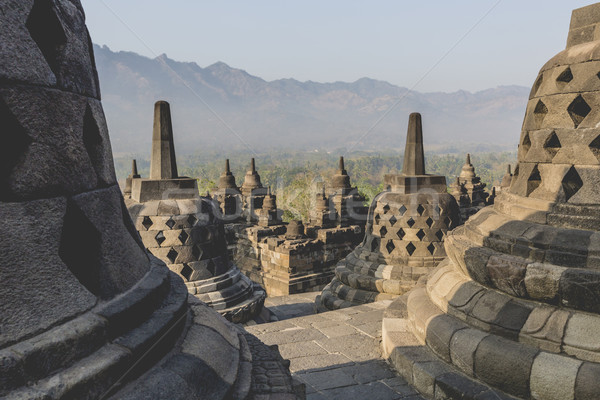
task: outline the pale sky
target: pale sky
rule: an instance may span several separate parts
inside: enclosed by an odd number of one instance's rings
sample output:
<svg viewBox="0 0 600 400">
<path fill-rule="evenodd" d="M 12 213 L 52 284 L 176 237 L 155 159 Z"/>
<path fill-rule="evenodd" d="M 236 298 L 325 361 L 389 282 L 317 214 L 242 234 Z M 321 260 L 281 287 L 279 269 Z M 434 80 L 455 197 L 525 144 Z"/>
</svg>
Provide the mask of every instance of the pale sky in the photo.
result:
<svg viewBox="0 0 600 400">
<path fill-rule="evenodd" d="M 531 86 L 541 66 L 565 46 L 572 9 L 588 5 L 592 1 L 524 0 L 377 0 L 366 1 L 344 0 L 244 0 L 229 1 L 181 0 L 82 0 L 87 16 L 87 24 L 95 44 L 107 45 L 114 51 L 132 51 L 150 57 L 165 53 L 172 59 L 197 63 L 202 67 L 221 61 L 268 81 L 283 78 L 323 82 L 352 81 L 365 77 L 382 80 L 422 92 L 467 90 L 474 91 L 505 85 Z"/>
</svg>

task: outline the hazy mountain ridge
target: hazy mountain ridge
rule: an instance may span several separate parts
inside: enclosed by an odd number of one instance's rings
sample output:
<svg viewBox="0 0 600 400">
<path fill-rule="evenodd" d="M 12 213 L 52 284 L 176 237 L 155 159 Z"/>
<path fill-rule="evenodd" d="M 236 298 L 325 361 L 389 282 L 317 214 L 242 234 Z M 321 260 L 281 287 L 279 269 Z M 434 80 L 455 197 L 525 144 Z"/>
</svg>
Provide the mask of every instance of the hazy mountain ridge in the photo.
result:
<svg viewBox="0 0 600 400">
<path fill-rule="evenodd" d="M 105 111 L 109 126 L 113 148 L 116 153 L 145 151 L 150 146 L 153 104 L 156 100 L 163 99 L 171 103 L 178 152 L 190 153 L 201 150 L 251 149 L 258 152 L 280 148 L 303 150 L 329 150 L 353 147 L 364 150 L 402 148 L 408 114 L 416 110 L 423 114 L 426 146 L 433 149 L 449 144 L 464 147 L 470 144 L 513 146 L 517 142 L 529 92 L 528 88 L 517 86 L 505 86 L 473 93 L 462 91 L 451 93 L 421 93 L 369 78 L 362 78 L 354 82 L 317 83 L 285 79 L 267 81 L 221 62 L 203 68 L 194 63 L 173 61 L 163 54 L 153 60 L 131 52 L 112 52 L 109 48 L 95 45 L 95 53 Z M 392 107 L 391 111 L 372 129 L 378 120 Z"/>
</svg>

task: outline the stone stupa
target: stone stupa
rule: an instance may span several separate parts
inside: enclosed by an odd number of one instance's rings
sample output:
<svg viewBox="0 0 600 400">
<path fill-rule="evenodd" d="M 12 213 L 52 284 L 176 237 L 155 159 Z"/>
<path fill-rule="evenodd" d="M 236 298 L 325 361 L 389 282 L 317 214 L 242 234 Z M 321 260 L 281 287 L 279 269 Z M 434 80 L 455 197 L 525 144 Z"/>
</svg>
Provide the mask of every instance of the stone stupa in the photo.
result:
<svg viewBox="0 0 600 400">
<path fill-rule="evenodd" d="M 251 158 L 250 168 L 247 171 L 245 175 L 244 180 L 240 189 L 243 201 L 242 208 L 242 216 L 249 222 L 253 223 L 257 222 L 259 218 L 258 214 L 262 208 L 263 201 L 267 194 L 267 189 L 262 184 L 260 175 L 256 169 L 255 158 Z"/>
<path fill-rule="evenodd" d="M 83 8 L 78 0 L 28 0 L 3 2 L 0 8 L 0 120 L 6 140 L 0 148 L 0 217 L 5 227 L 0 234 L 0 397 L 4 399 L 232 399 L 295 398 L 290 374 L 277 354 L 194 298 L 189 299 L 183 280 L 145 250 L 128 213 L 115 176 L 110 142 L 101 102 L 91 40 L 86 28 Z"/>
<path fill-rule="evenodd" d="M 486 207 L 448 235 L 445 244 L 449 258 L 405 299 L 396 300 L 387 311 L 383 324 L 383 350 L 400 373 L 423 394 L 443 398 L 578 400 L 599 398 L 600 389 L 600 144 L 600 3 L 573 11 L 567 47 L 543 66 L 532 88 L 521 133 L 517 165 L 509 187 L 499 193 L 493 207 Z"/>
<path fill-rule="evenodd" d="M 240 191 L 236 184 L 235 176 L 231 172 L 229 159 L 226 159 L 225 164 L 225 169 L 219 178 L 219 182 L 217 188 L 213 193 L 213 197 L 219 204 L 221 213 L 220 217 L 224 222 L 229 223 L 241 222 L 243 211 L 243 199 Z"/>
<path fill-rule="evenodd" d="M 459 204 L 462 222 L 466 221 L 469 217 L 477 212 L 488 204 L 489 195 L 485 190 L 486 183 L 481 182 L 481 178 L 475 174 L 475 169 L 471 162 L 470 154 L 467 154 L 465 163 L 462 168 L 460 173 L 455 182 L 450 187 L 451 192 Z"/>
<path fill-rule="evenodd" d="M 245 322 L 259 314 L 263 306 L 266 293 L 241 272 L 229 259 L 219 204 L 210 198 L 199 196 L 196 179 L 178 176 L 174 147 L 170 108 L 166 101 L 158 101 L 155 106 L 150 179 L 132 178 L 131 198 L 126 200 L 126 204 L 144 244 L 152 254 L 164 261 L 171 270 L 177 273 L 184 279 L 189 292 L 216 310 L 232 322 Z"/>
<path fill-rule="evenodd" d="M 454 197 L 447 193 L 446 180 L 444 176 L 426 174 L 425 169 L 421 117 L 417 112 L 410 115 L 402 174 L 384 176 L 384 182 L 388 190 L 377 195 L 370 207 L 365 236 L 362 243 L 344 259 L 338 263 L 333 280 L 316 299 L 317 306 L 322 309 L 336 309 L 386 299 L 391 299 L 403 294 L 414 287 L 419 278 L 429 273 L 446 255 L 442 244 L 447 231 L 453 229 L 460 221 L 458 206 Z"/>
</svg>

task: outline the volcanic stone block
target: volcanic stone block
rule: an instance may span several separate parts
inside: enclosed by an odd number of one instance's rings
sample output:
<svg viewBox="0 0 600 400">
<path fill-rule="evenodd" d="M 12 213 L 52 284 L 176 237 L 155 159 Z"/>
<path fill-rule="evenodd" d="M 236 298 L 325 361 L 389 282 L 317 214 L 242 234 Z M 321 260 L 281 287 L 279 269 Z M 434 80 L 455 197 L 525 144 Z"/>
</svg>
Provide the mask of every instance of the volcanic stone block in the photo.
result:
<svg viewBox="0 0 600 400">
<path fill-rule="evenodd" d="M 481 341 L 489 335 L 487 333 L 473 329 L 464 329 L 458 331 L 452 336 L 449 348 L 452 363 L 462 371 L 472 376 L 475 372 L 474 365 L 475 353 Z"/>
<path fill-rule="evenodd" d="M 533 399 L 546 399 L 550 400 L 555 399 L 574 399 L 575 389 L 575 382 L 577 374 L 582 362 L 558 355 L 541 352 L 536 358 L 533 365 L 531 375 L 531 391 Z"/>
<path fill-rule="evenodd" d="M 566 268 L 557 266 L 550 264 L 543 264 L 536 263 L 527 265 L 527 271 L 524 279 L 524 283 L 528 294 L 531 298 L 542 300 L 552 303 L 558 298 L 560 278 Z"/>
<path fill-rule="evenodd" d="M 488 336 L 481 341 L 476 351 L 474 364 L 475 370 L 475 374 L 486 382 L 508 393 L 518 396 L 527 397 L 530 389 L 530 375 L 534 359 L 538 352 L 535 349 L 494 336 Z"/>
<path fill-rule="evenodd" d="M 0 218 L 3 222 L 4 229 L 0 233 L 0 252 L 4 266 L 2 272 L 3 289 L 0 293 L 0 319 L 2 327 L 0 334 L 0 345 L 4 346 L 21 338 L 42 331 L 59 322 L 73 317 L 94 306 L 97 298 L 81 284 L 60 258 L 59 253 L 62 227 L 68 201 L 62 197 L 24 203 L 0 203 Z M 32 289 L 27 291 L 20 289 L 24 279 Z M 35 253 L 29 250 L 35 242 Z"/>
<path fill-rule="evenodd" d="M 577 375 L 575 386 L 575 399 L 590 399 L 597 395 L 600 391 L 600 380 L 598 380 L 598 376 L 600 376 L 600 366 L 597 364 L 587 362 L 582 364 Z"/>
<path fill-rule="evenodd" d="M 527 262 L 523 258 L 504 256 L 493 256 L 488 259 L 487 268 L 490 279 L 495 285 L 499 289 L 507 293 L 515 295 L 519 297 L 527 297 L 527 292 L 525 282 L 525 277 L 527 269 Z"/>
<path fill-rule="evenodd" d="M 79 267 L 84 260 L 79 252 L 78 243 L 82 244 L 86 241 L 96 240 L 94 247 L 89 249 L 90 254 L 85 254 L 91 267 L 88 271 L 82 272 L 90 282 L 97 282 L 100 277 L 100 286 L 94 288 L 97 295 L 103 298 L 111 297 L 128 289 L 147 272 L 148 259 L 144 251 L 122 222 L 110 217 L 114 215 L 123 215 L 120 192 L 118 187 L 114 186 L 108 189 L 103 189 L 74 196 L 69 204 L 66 217 L 67 231 L 63 233 L 61 247 L 63 251 L 62 257 L 66 260 L 67 264 L 72 263 L 71 268 Z"/>
<path fill-rule="evenodd" d="M 19 157 L 19 161 L 13 170 L 10 185 L 4 189 L 15 199 L 33 198 L 45 195 L 50 196 L 62 193 L 73 194 L 94 188 L 98 180 L 91 158 L 84 145 L 84 118 L 88 101 L 72 94 L 53 90 L 25 88 L 19 90 L 12 88 L 10 89 L 0 89 L 0 103 L 4 101 L 9 112 L 27 137 L 30 143 Z M 107 183 L 116 183 L 112 166 L 101 167 L 97 168 Z M 104 135 L 101 140 L 97 161 L 101 163 L 106 158 L 105 147 L 110 151 L 108 136 Z M 40 117 L 30 118 L 31 109 Z M 107 131 L 99 132 L 103 134 Z"/>
</svg>

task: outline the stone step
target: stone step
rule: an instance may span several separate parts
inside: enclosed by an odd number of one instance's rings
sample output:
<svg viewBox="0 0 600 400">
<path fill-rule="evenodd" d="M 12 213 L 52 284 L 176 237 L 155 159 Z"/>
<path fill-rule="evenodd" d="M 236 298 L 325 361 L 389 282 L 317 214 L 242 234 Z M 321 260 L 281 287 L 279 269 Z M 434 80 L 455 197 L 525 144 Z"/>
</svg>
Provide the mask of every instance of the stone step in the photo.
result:
<svg viewBox="0 0 600 400">
<path fill-rule="evenodd" d="M 403 377 L 417 390 L 423 395 L 430 399 L 492 400 L 514 400 L 515 398 L 488 386 L 462 373 L 457 369 L 441 360 L 416 337 L 411 332 L 411 321 L 406 318 L 406 296 L 394 301 L 385 313 L 382 325 L 382 350 L 384 357 L 388 359 L 399 374 Z"/>
<path fill-rule="evenodd" d="M 7 391 L 48 376 L 87 357 L 91 357 L 110 341 L 125 340 L 134 347 L 143 346 L 143 342 L 149 339 L 145 334 L 152 335 L 181 315 L 187 296 L 183 284 L 174 286 L 171 273 L 154 259 L 150 271 L 133 287 L 126 293 L 108 302 L 100 304 L 89 312 L 56 328 L 27 340 L 1 350 L 0 357 L 3 361 L 0 366 L 0 395 Z M 160 313 L 161 308 L 168 309 L 167 313 Z M 146 332 L 140 336 L 139 332 Z"/>
<path fill-rule="evenodd" d="M 234 306 L 252 297 L 254 286 L 252 282 L 244 275 L 240 273 L 240 279 L 232 285 L 213 292 L 206 293 L 195 296 L 199 299 L 218 311 Z"/>
<path fill-rule="evenodd" d="M 216 310 L 228 320 L 234 323 L 242 323 L 251 319 L 262 309 L 266 296 L 265 290 L 259 289 L 255 286 L 251 297 L 231 307 L 221 310 Z"/>
<path fill-rule="evenodd" d="M 206 293 L 213 292 L 232 285 L 241 279 L 241 273 L 239 269 L 235 267 L 233 267 L 223 274 L 209 279 L 186 283 L 186 287 L 187 286 L 191 294 L 201 294 Z"/>
<path fill-rule="evenodd" d="M 390 294 L 375 292 L 353 288 L 345 284 L 336 278 L 328 285 L 324 289 L 319 299 L 320 300 L 320 304 L 331 310 L 369 303 L 382 300 L 390 300 L 398 296 Z"/>
<path fill-rule="evenodd" d="M 111 343 L 107 343 L 95 352 L 64 369 L 20 390 L 13 391 L 9 398 L 47 398 L 38 396 L 39 393 L 52 393 L 52 398 L 58 399 L 67 398 L 95 398 L 102 397 L 116 390 L 122 382 L 127 382 L 137 377 L 172 348 L 175 341 L 179 338 L 186 321 L 187 291 L 180 279 L 171 273 L 169 294 L 155 311 L 141 324 L 117 338 Z"/>
</svg>

